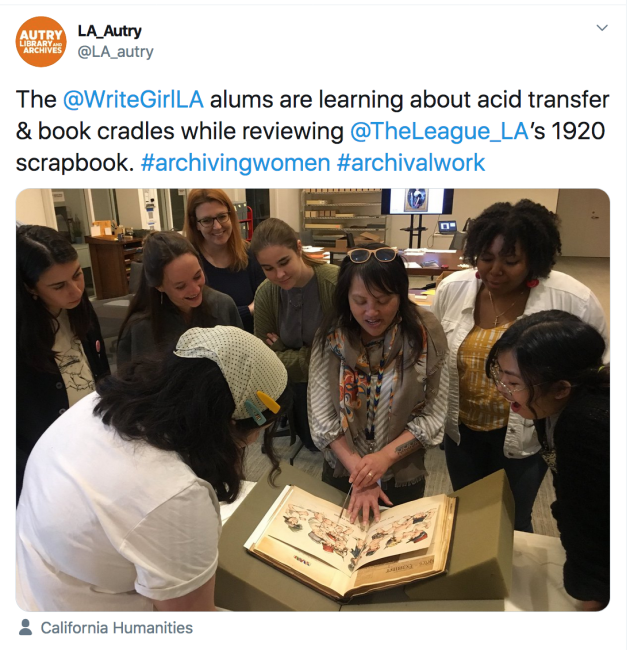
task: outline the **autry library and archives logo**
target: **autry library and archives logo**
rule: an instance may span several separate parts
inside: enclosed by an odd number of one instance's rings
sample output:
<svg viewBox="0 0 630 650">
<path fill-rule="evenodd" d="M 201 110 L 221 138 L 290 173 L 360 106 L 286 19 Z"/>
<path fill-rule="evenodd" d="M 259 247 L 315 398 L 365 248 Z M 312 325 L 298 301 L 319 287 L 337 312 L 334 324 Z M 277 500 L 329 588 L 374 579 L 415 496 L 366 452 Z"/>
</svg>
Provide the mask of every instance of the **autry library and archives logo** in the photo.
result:
<svg viewBox="0 0 630 650">
<path fill-rule="evenodd" d="M 27 63 L 36 67 L 47 67 L 57 62 L 64 54 L 67 42 L 65 32 L 61 25 L 51 18 L 40 16 L 29 19 L 21 25 L 16 36 L 16 48 L 21 58 Z"/>
</svg>

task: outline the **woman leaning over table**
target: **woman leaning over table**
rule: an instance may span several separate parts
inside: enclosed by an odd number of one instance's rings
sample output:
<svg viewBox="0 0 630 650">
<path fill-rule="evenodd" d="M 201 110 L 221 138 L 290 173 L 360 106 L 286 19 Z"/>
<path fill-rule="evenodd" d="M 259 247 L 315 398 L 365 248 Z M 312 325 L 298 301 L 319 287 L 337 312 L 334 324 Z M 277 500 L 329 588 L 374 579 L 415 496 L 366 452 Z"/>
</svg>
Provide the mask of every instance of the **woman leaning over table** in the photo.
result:
<svg viewBox="0 0 630 650">
<path fill-rule="evenodd" d="M 316 451 L 310 432 L 307 409 L 307 386 L 312 342 L 324 315 L 330 311 L 339 268 L 314 259 L 303 253 L 301 244 L 292 228 L 287 223 L 271 217 L 258 226 L 254 232 L 251 248 L 268 279 L 260 285 L 255 297 L 256 310 L 254 324 L 256 336 L 271 346 L 287 369 L 294 400 L 293 406 L 289 414 L 291 426 L 309 450 Z"/>
<path fill-rule="evenodd" d="M 486 209 L 469 227 L 464 253 L 464 260 L 477 268 L 451 274 L 438 286 L 432 310 L 441 322 L 448 340 L 450 385 L 445 444 L 447 466 L 454 489 L 459 489 L 500 469 L 505 469 L 515 500 L 515 529 L 532 533 L 531 512 L 538 490 L 546 472 L 546 465 L 537 453 L 539 446 L 532 421 L 512 412 L 485 374 L 485 364 L 489 351 L 511 323 L 522 316 L 544 310 L 559 309 L 574 314 L 592 325 L 605 337 L 606 321 L 600 304 L 590 289 L 571 277 L 551 270 L 561 250 L 557 216 L 543 206 L 525 199 L 515 204 L 497 203 Z"/>
<path fill-rule="evenodd" d="M 314 343 L 309 378 L 309 414 L 314 440 L 325 456 L 322 480 L 347 493 L 351 481 L 353 488 L 349 509 L 352 522 L 362 510 L 362 520 L 367 521 L 372 510 L 378 522 L 379 500 L 390 506 L 423 497 L 425 484 L 424 454 L 427 448 L 437 445 L 442 440 L 449 375 L 443 367 L 447 352 L 446 340 L 440 324 L 430 312 L 417 308 L 408 298 L 409 282 L 404 263 L 393 248 L 352 249 L 342 263 L 332 309 L 322 326 Z"/>
<path fill-rule="evenodd" d="M 174 352 L 138 359 L 97 385 L 97 390 L 70 408 L 45 432 L 31 454 L 26 471 L 23 494 L 17 512 L 17 602 L 27 611 L 136 611 L 215 610 L 214 595 L 221 521 L 218 501 L 234 502 L 239 492 L 246 447 L 266 431 L 289 401 L 286 369 L 262 342 L 237 327 L 191 328 L 180 337 Z M 269 439 L 263 446 L 277 469 Z"/>
<path fill-rule="evenodd" d="M 242 239 L 239 222 L 233 203 L 222 189 L 194 189 L 189 193 L 187 205 L 187 216 L 183 233 L 198 251 L 201 257 L 207 284 L 212 288 L 230 296 L 236 304 L 245 330 L 253 334 L 254 297 L 258 286 L 264 281 L 264 275 L 253 254 L 249 251 L 247 242 Z"/>
<path fill-rule="evenodd" d="M 487 360 L 486 373 L 493 379 L 500 394 L 509 402 L 511 410 L 525 417 L 534 419 L 543 457 L 551 470 L 557 499 L 551 506 L 566 554 L 564 569 L 564 586 L 569 594 L 582 602 L 583 609 L 591 611 L 603 609 L 608 604 L 610 593 L 610 367 L 603 364 L 605 342 L 600 333 L 577 317 L 562 311 L 550 310 L 524 317 L 511 326 L 493 347 Z"/>
</svg>

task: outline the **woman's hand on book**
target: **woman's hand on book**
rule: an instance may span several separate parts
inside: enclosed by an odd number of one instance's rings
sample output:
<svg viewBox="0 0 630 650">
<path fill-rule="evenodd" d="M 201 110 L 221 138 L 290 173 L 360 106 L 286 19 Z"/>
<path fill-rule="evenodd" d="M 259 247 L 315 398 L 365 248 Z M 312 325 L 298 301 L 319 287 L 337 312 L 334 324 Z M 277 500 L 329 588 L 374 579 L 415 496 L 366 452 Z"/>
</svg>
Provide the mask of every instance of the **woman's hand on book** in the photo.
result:
<svg viewBox="0 0 630 650">
<path fill-rule="evenodd" d="M 370 509 L 374 514 L 374 518 L 377 523 L 380 520 L 379 499 L 387 505 L 392 506 L 393 504 L 377 483 L 364 488 L 353 488 L 349 505 L 348 510 L 350 518 L 350 523 L 354 523 L 362 510 L 362 524 L 367 525 L 370 515 Z"/>
<path fill-rule="evenodd" d="M 389 460 L 386 454 L 381 451 L 363 456 L 351 472 L 350 481 L 356 490 L 373 485 L 383 476 L 390 466 Z"/>
</svg>

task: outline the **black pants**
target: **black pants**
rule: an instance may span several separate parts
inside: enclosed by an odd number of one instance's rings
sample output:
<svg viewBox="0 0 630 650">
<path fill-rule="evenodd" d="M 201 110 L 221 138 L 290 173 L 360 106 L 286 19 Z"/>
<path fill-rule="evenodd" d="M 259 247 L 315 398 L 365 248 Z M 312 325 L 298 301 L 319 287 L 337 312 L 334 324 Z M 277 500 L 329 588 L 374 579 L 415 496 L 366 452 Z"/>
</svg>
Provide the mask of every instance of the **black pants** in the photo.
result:
<svg viewBox="0 0 630 650">
<path fill-rule="evenodd" d="M 395 506 L 415 500 L 423 497 L 425 489 L 425 481 L 424 477 L 421 481 L 410 486 L 396 487 L 394 479 L 387 481 L 381 483 L 381 488 L 392 502 Z M 345 493 L 349 492 L 350 486 L 348 477 L 333 477 L 334 470 L 330 466 L 327 461 L 324 460 L 322 475 L 322 481 L 332 486 Z"/>
<path fill-rule="evenodd" d="M 547 465 L 541 456 L 537 454 L 524 458 L 507 458 L 504 454 L 503 449 L 507 427 L 490 431 L 474 431 L 460 423 L 459 428 L 460 442 L 458 446 L 448 435 L 444 437 L 447 468 L 454 490 L 460 489 L 501 469 L 505 470 L 515 502 L 515 530 L 533 532 L 531 517 L 534 503 L 540 486 L 547 470 Z"/>
<path fill-rule="evenodd" d="M 293 402 L 288 414 L 290 428 L 300 439 L 308 450 L 317 450 L 311 436 L 308 418 L 307 389 L 308 385 L 306 382 L 296 383 L 292 381 L 290 384 L 292 392 Z"/>
</svg>

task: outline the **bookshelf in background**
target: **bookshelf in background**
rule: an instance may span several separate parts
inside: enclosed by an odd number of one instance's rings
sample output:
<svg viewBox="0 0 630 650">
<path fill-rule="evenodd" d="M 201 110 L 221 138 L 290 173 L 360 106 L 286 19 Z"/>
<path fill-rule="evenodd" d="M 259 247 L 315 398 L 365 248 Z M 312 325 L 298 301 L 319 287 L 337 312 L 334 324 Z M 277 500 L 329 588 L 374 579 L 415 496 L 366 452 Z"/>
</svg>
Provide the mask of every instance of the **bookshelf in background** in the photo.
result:
<svg viewBox="0 0 630 650">
<path fill-rule="evenodd" d="M 378 235 L 383 242 L 386 238 L 387 217 L 381 215 L 381 189 L 333 189 L 307 188 L 302 191 L 301 207 L 302 211 L 302 230 L 311 234 L 313 245 L 326 246 L 335 246 L 337 240 L 345 238 L 345 230 L 354 234 L 355 242 L 360 244 L 362 240 L 360 236 L 361 232 L 369 232 Z"/>
</svg>

